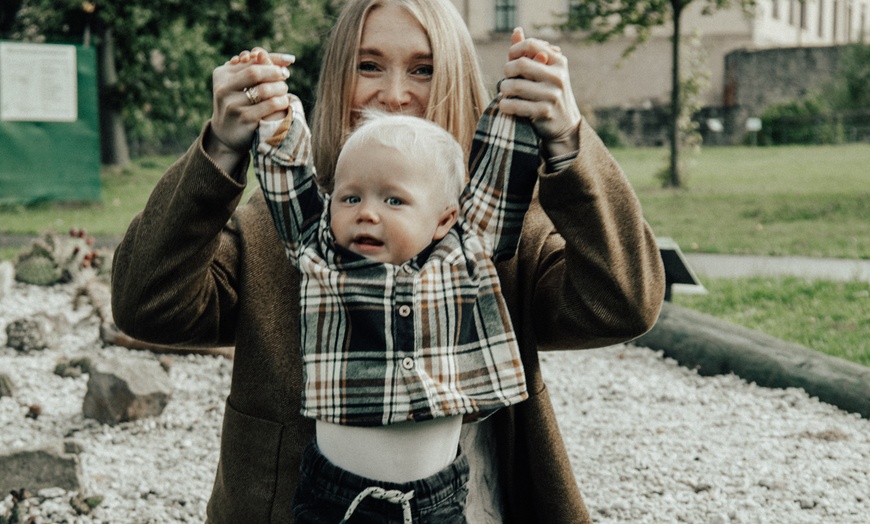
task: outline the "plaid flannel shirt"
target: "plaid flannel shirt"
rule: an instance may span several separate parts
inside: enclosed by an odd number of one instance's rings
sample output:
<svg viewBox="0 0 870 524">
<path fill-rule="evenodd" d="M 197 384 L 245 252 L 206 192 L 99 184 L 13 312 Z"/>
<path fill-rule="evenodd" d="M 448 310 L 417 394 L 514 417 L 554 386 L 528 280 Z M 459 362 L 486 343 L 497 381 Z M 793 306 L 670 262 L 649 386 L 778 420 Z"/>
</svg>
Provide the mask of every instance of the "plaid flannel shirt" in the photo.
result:
<svg viewBox="0 0 870 524">
<path fill-rule="evenodd" d="M 374 426 L 453 415 L 483 416 L 528 397 L 518 345 L 492 260 L 514 256 L 535 183 L 539 163 L 537 138 L 528 122 L 498 114 L 496 99 L 489 105 L 478 124 L 469 160 L 471 178 L 460 198 L 460 217 L 448 235 L 405 263 L 396 265 L 369 260 L 335 244 L 329 225 L 329 196 L 318 190 L 311 160 L 310 134 L 298 99 L 293 98 L 292 111 L 282 124 L 290 127 L 282 141 L 277 123 L 262 122 L 253 142 L 255 171 L 288 258 L 301 271 L 301 345 L 304 375 L 302 415 L 336 424 Z"/>
</svg>

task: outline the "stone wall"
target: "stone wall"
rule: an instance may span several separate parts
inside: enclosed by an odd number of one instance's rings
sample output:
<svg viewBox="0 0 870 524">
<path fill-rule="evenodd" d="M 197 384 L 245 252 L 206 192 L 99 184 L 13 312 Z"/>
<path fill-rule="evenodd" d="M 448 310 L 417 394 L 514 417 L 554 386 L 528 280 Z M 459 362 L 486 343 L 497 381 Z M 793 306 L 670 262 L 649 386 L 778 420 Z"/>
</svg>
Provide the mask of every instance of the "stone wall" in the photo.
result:
<svg viewBox="0 0 870 524">
<path fill-rule="evenodd" d="M 829 89 L 833 78 L 838 74 L 839 60 L 845 46 L 785 48 L 759 50 L 739 50 L 726 54 L 724 61 L 725 76 L 721 103 L 704 107 L 696 117 L 706 145 L 721 145 L 741 143 L 746 138 L 746 119 L 759 116 L 767 106 L 799 99 L 807 95 Z M 667 142 L 668 124 L 668 106 L 655 106 L 643 108 L 595 108 L 593 122 L 597 129 L 612 130 L 617 127 L 624 144 L 628 146 L 657 146 Z M 717 119 L 722 126 L 722 130 L 717 132 L 709 124 L 711 119 Z M 853 134 L 846 134 L 846 140 L 854 139 Z"/>
</svg>

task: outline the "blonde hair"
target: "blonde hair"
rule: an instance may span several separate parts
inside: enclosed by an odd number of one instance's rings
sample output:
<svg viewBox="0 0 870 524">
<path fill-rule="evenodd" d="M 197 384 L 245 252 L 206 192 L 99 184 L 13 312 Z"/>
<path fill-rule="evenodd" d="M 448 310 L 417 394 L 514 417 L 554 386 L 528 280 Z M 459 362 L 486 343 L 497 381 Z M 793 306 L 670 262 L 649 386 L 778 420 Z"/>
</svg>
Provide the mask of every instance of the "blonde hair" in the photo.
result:
<svg viewBox="0 0 870 524">
<path fill-rule="evenodd" d="M 421 25 L 427 33 L 433 56 L 433 76 L 425 118 L 434 122 L 445 129 L 457 139 L 467 156 L 470 148 L 477 122 L 488 101 L 488 96 L 475 47 L 465 24 L 455 7 L 449 0 L 348 0 L 341 12 L 327 43 L 317 90 L 317 98 L 312 121 L 312 146 L 319 184 L 331 191 L 336 162 L 342 145 L 351 127 L 351 104 L 356 84 L 359 49 L 364 22 L 371 11 L 384 5 L 398 5 L 407 10 Z"/>
<path fill-rule="evenodd" d="M 457 205 L 460 196 L 466 184 L 466 165 L 464 151 L 455 138 L 447 131 L 433 122 L 417 117 L 367 109 L 363 112 L 360 122 L 347 139 L 339 155 L 340 159 L 347 151 L 360 146 L 380 145 L 394 150 L 414 162 L 425 166 L 438 178 L 431 180 L 436 183 L 440 180 L 443 184 L 443 190 L 432 197 L 443 196 L 447 205 Z"/>
</svg>

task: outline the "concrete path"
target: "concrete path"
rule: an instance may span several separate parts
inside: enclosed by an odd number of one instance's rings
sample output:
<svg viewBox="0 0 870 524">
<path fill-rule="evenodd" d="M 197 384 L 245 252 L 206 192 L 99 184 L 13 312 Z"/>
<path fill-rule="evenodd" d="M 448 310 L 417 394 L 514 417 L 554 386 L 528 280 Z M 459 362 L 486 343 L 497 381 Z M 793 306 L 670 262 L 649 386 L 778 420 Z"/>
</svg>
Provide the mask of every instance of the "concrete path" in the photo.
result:
<svg viewBox="0 0 870 524">
<path fill-rule="evenodd" d="M 870 282 L 870 260 L 832 259 L 805 257 L 779 257 L 703 254 L 695 254 L 683 253 L 686 260 L 699 277 L 726 278 L 735 278 L 757 276 L 796 276 L 814 279 L 821 279 L 839 281 L 855 281 Z"/>
</svg>

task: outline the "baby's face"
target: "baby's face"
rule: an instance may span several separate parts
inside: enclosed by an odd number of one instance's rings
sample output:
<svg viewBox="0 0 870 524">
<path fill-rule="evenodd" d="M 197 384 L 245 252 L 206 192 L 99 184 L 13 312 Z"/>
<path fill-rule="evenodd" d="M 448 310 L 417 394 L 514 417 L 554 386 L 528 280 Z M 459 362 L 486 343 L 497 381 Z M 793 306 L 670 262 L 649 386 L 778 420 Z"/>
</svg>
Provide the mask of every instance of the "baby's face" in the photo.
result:
<svg viewBox="0 0 870 524">
<path fill-rule="evenodd" d="M 400 264 L 414 257 L 433 241 L 443 238 L 456 221 L 456 205 L 446 205 L 449 200 L 444 193 L 444 183 L 432 174 L 433 169 L 391 148 L 377 145 L 356 145 L 342 152 L 336 167 L 334 187 L 330 211 L 331 217 L 330 227 L 338 244 L 362 256 L 386 263 Z"/>
</svg>

